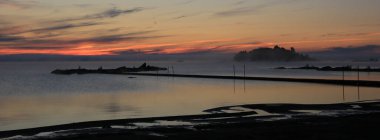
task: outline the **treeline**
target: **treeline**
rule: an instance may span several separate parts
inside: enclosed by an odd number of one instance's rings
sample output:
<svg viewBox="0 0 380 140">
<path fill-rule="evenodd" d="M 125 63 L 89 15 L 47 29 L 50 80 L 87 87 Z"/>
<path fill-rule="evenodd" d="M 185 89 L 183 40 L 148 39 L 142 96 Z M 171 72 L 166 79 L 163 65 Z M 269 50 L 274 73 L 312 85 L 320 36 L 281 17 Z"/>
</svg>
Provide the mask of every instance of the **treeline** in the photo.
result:
<svg viewBox="0 0 380 140">
<path fill-rule="evenodd" d="M 297 53 L 295 49 L 293 48 L 292 48 L 289 50 L 286 49 L 278 46 L 277 45 L 273 47 L 275 48 L 262 48 L 254 49 L 248 52 L 246 51 L 242 51 L 235 55 L 234 58 L 235 61 L 309 61 L 314 60 L 314 59 L 305 54 Z"/>
</svg>

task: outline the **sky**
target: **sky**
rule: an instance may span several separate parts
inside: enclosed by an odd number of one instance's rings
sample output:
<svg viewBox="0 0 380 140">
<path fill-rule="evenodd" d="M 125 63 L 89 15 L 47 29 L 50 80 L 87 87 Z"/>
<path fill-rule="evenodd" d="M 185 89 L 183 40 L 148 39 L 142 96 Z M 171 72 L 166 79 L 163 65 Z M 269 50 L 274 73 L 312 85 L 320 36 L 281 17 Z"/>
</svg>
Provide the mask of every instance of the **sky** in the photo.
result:
<svg viewBox="0 0 380 140">
<path fill-rule="evenodd" d="M 371 48 L 362 52 L 380 53 L 380 7 L 380 0 L 0 0 L 0 55 L 47 54 L 88 56 L 111 55 L 119 55 L 131 53 L 156 54 L 173 54 L 207 52 L 234 53 L 243 50 L 249 50 L 260 47 L 271 47 L 278 44 L 286 48 L 293 47 L 302 52 L 312 52 L 335 51 L 343 49 L 353 50 Z"/>
</svg>

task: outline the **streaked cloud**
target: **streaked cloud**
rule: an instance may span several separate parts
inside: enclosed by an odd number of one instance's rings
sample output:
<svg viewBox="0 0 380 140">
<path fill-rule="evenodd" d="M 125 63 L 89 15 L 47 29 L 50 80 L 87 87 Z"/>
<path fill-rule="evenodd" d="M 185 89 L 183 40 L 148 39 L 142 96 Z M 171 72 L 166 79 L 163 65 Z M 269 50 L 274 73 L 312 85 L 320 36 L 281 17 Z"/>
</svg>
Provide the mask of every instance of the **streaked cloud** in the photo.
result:
<svg viewBox="0 0 380 140">
<path fill-rule="evenodd" d="M 86 23 L 72 24 L 64 24 L 53 26 L 46 27 L 42 28 L 34 29 L 23 32 L 21 33 L 30 32 L 48 32 L 52 31 L 63 30 L 75 28 L 84 27 L 99 25 L 103 24 L 105 23 L 93 22 L 84 22 Z"/>
<path fill-rule="evenodd" d="M 0 34 L 0 43 L 3 42 L 8 42 L 17 41 L 24 40 L 24 38 L 22 37 L 10 35 L 6 35 Z"/>
<path fill-rule="evenodd" d="M 80 17 L 69 18 L 55 21 L 58 22 L 62 22 L 77 21 L 88 20 L 103 19 L 108 18 L 112 18 L 127 14 L 130 14 L 142 11 L 145 9 L 141 7 L 139 7 L 128 9 L 124 9 L 124 10 L 114 7 L 114 8 L 98 13 L 87 15 Z"/>
</svg>

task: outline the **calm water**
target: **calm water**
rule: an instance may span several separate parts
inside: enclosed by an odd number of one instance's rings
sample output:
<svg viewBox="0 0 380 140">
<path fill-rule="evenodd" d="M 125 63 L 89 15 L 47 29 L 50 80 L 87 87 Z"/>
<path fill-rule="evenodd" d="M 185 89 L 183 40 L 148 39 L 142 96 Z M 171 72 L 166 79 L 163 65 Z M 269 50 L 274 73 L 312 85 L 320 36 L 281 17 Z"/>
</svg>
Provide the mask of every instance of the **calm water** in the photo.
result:
<svg viewBox="0 0 380 140">
<path fill-rule="evenodd" d="M 96 68 L 100 66 L 104 68 L 114 68 L 120 66 L 138 66 L 142 62 L 0 62 L 0 130 L 8 130 L 67 123 L 95 120 L 130 118 L 175 115 L 197 114 L 206 109 L 228 105 L 263 103 L 303 103 L 307 104 L 320 103 L 332 103 L 343 102 L 342 86 L 296 83 L 277 82 L 220 80 L 164 77 L 138 77 L 131 80 L 128 76 L 96 74 L 92 75 L 76 75 L 66 76 L 49 74 L 54 68 L 75 68 L 79 66 L 89 68 Z M 252 76 L 322 78 L 341 79 L 341 72 L 326 72 L 295 70 L 274 70 L 273 67 L 284 66 L 302 66 L 307 63 L 246 63 L 247 75 Z M 232 62 L 152 62 L 153 65 L 168 67 L 174 66 L 175 73 L 196 74 L 232 75 Z M 360 87 L 360 100 L 380 99 L 380 89 Z M 358 96 L 356 87 L 346 87 L 345 101 L 358 101 Z M 361 79 L 374 80 L 380 80 L 380 73 L 360 73 Z M 338 66 L 351 63 L 318 62 L 313 64 L 317 66 L 331 65 Z M 351 65 L 379 67 L 379 63 L 355 63 Z M 238 76 L 242 74 L 243 63 L 235 63 Z M 346 79 L 356 79 L 356 73 L 348 73 Z"/>
</svg>

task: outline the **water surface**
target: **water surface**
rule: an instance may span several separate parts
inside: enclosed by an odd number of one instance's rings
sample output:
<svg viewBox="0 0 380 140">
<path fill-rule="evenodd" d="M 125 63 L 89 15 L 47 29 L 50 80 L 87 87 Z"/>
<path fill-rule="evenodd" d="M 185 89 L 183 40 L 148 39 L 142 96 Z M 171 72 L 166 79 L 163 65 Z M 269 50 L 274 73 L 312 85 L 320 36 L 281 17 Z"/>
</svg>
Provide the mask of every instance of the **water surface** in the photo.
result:
<svg viewBox="0 0 380 140">
<path fill-rule="evenodd" d="M 103 68 L 113 68 L 124 65 L 138 65 L 142 62 L 1 62 L 0 89 L 0 130 L 6 130 L 26 128 L 59 124 L 94 120 L 115 119 L 134 118 L 160 116 L 198 114 L 207 109 L 222 106 L 244 104 L 273 103 L 298 103 L 307 104 L 347 102 L 361 100 L 380 99 L 380 89 L 363 87 L 359 88 L 360 96 L 358 96 L 357 87 L 345 87 L 345 92 L 343 96 L 343 87 L 334 85 L 258 81 L 226 80 L 164 77 L 154 77 L 138 76 L 132 79 L 127 76 L 94 74 L 90 75 L 55 75 L 48 73 L 55 68 L 74 68 L 78 66 L 92 68 L 103 66 Z M 154 62 L 154 65 L 174 67 L 176 73 L 231 75 L 231 70 L 230 63 L 183 62 Z M 299 73 L 295 71 L 276 71 L 270 68 L 280 64 L 253 64 L 246 64 L 248 75 L 293 77 L 300 77 L 311 78 L 316 77 L 339 78 L 340 73 L 329 72 L 325 73 L 310 71 Z M 376 80 L 379 75 L 371 73 L 367 79 Z M 236 67 L 243 65 L 236 63 Z M 355 78 L 354 73 L 351 78 Z"/>
</svg>

